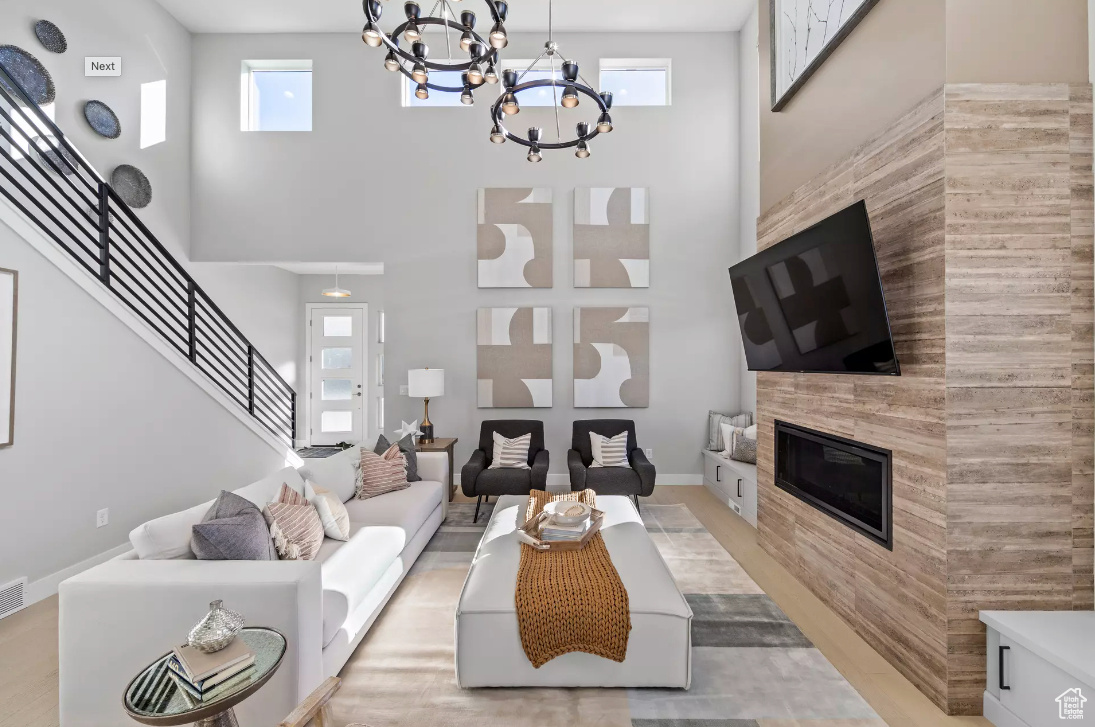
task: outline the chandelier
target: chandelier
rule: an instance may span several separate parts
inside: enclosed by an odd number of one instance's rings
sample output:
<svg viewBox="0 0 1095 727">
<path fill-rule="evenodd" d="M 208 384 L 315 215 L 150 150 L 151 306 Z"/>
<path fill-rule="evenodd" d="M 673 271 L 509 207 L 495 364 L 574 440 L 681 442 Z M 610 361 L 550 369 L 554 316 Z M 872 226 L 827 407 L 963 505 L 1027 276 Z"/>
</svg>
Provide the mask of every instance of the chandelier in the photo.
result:
<svg viewBox="0 0 1095 727">
<path fill-rule="evenodd" d="M 371 47 L 388 47 L 384 63 L 386 70 L 402 73 L 416 84 L 415 97 L 426 100 L 431 90 L 442 92 L 460 93 L 463 104 L 474 104 L 473 91 L 486 83 L 495 84 L 499 81 L 497 72 L 498 50 L 508 45 L 508 36 L 504 25 L 508 12 L 508 4 L 503 0 L 486 0 L 493 24 L 486 38 L 475 31 L 477 15 L 469 9 L 456 14 L 449 0 L 436 0 L 429 14 L 423 16 L 421 6 L 414 0 L 404 3 L 405 21 L 388 34 L 381 29 L 379 23 L 383 8 L 379 0 L 362 0 L 367 21 L 362 32 L 363 41 Z M 425 31 L 432 26 L 443 28 L 445 39 L 445 58 L 431 60 L 429 47 L 424 41 Z M 461 86 L 452 86 L 429 82 L 429 71 L 461 73 Z M 400 46 L 400 35 L 410 48 L 410 53 Z M 459 52 L 466 54 L 467 60 L 459 56 Z"/>
<path fill-rule="evenodd" d="M 490 140 L 497 144 L 512 141 L 529 149 L 527 160 L 534 163 L 542 161 L 542 150 L 575 148 L 575 156 L 581 159 L 588 158 L 591 154 L 589 142 L 599 134 L 611 132 L 613 128 L 610 113 L 613 97 L 611 92 L 596 92 L 580 73 L 579 65 L 574 60 L 560 60 L 561 81 L 556 78 L 556 64 L 561 57 L 558 44 L 552 39 L 552 2 L 549 0 L 549 17 L 548 40 L 539 56 L 520 75 L 516 70 L 508 69 L 503 72 L 503 92 L 491 108 L 492 126 Z M 556 142 L 544 141 L 541 127 L 530 127 L 526 137 L 517 136 L 506 128 L 504 119 L 520 114 L 520 94 L 528 90 L 551 87 L 555 117 Z M 587 97 L 597 106 L 597 120 L 594 125 L 584 121 L 577 123 L 575 138 L 563 140 L 559 107 L 569 109 L 579 107 L 582 94 Z M 526 75 L 545 59 L 550 63 L 550 78 L 524 81 Z M 559 86 L 563 86 L 560 94 Z"/>
</svg>

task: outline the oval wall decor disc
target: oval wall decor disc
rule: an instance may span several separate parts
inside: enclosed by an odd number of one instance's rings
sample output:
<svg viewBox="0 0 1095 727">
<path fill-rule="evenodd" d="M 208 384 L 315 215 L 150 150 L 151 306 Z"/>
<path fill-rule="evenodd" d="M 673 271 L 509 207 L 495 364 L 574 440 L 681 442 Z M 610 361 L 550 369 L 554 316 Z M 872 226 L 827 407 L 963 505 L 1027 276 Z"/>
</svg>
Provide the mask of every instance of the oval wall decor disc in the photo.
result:
<svg viewBox="0 0 1095 727">
<path fill-rule="evenodd" d="M 49 171 L 67 176 L 74 174 L 77 168 L 77 159 L 62 146 L 58 144 L 56 150 L 49 147 L 36 145 L 36 153 L 41 166 Z"/>
<path fill-rule="evenodd" d="M 43 46 L 51 52 L 61 54 L 67 51 L 67 40 L 64 34 L 57 25 L 47 20 L 42 19 L 37 22 L 34 27 L 35 35 Z"/>
<path fill-rule="evenodd" d="M 14 45 L 0 45 L 0 65 L 23 90 L 35 104 L 42 106 L 53 102 L 56 97 L 56 89 L 52 78 L 44 66 L 30 53 Z M 6 78 L 0 75 L 0 86 L 20 105 L 25 105 L 22 95 L 12 87 Z"/>
<path fill-rule="evenodd" d="M 84 109 L 85 118 L 94 131 L 105 138 L 116 139 L 121 136 L 121 129 L 120 122 L 117 116 L 109 106 L 103 102 L 96 100 L 86 102 Z"/>
<path fill-rule="evenodd" d="M 134 166 L 123 164 L 115 168 L 111 175 L 111 185 L 120 198 L 132 208 L 139 209 L 146 207 L 150 204 L 152 197 L 152 191 L 150 182 L 144 173 Z"/>
</svg>

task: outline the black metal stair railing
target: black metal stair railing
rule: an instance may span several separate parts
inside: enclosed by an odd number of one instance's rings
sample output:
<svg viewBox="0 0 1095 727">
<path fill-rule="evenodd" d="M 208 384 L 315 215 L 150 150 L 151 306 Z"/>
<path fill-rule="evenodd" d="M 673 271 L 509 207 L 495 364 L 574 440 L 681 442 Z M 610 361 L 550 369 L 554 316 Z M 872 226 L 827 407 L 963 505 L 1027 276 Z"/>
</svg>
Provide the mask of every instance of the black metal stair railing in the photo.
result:
<svg viewBox="0 0 1095 727">
<path fill-rule="evenodd" d="M 66 253 L 98 280 L 170 345 L 194 365 L 255 420 L 290 447 L 295 441 L 296 393 L 150 231 L 125 202 L 68 141 L 55 124 L 0 65 L 0 193 Z"/>
</svg>

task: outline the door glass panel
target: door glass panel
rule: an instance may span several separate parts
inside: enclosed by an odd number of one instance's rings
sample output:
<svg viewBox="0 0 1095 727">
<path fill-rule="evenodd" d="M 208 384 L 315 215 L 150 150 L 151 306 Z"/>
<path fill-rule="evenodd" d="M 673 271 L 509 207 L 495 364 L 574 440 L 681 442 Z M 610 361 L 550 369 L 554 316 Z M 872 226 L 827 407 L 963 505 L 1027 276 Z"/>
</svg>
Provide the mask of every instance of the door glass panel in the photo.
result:
<svg viewBox="0 0 1095 727">
<path fill-rule="evenodd" d="M 325 316 L 323 320 L 324 337 L 348 337 L 352 336 L 353 320 L 352 316 Z"/>
<path fill-rule="evenodd" d="M 350 379 L 324 379 L 322 382 L 322 399 L 326 401 L 351 400 L 352 396 L 352 383 Z"/>
<path fill-rule="evenodd" d="M 350 369 L 353 365 L 353 348 L 324 348 L 322 351 L 322 368 L 326 370 L 333 369 Z"/>
<path fill-rule="evenodd" d="M 353 428 L 353 413 L 349 411 L 324 411 L 321 415 L 321 431 L 325 433 L 330 433 L 351 432 Z"/>
</svg>

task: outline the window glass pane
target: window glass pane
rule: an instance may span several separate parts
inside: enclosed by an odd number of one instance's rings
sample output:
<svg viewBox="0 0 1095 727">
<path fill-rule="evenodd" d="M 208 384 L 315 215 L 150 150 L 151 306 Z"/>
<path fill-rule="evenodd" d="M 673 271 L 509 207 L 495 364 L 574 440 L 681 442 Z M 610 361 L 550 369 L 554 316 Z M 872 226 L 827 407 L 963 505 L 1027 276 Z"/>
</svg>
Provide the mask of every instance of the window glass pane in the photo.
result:
<svg viewBox="0 0 1095 727">
<path fill-rule="evenodd" d="M 631 69 L 629 70 L 602 70 L 600 76 L 600 90 L 614 93 L 614 106 L 667 106 L 668 71 L 664 69 Z"/>
<path fill-rule="evenodd" d="M 443 107 L 462 106 L 459 93 L 446 92 L 430 89 L 428 98 L 423 100 L 416 97 L 415 92 L 417 85 L 412 79 L 405 77 L 403 79 L 406 86 L 405 103 L 406 107 Z M 429 83 L 454 88 L 462 87 L 462 72 L 444 71 L 430 70 L 429 75 Z M 478 93 L 484 98 L 488 97 L 492 94 L 487 87 L 482 87 Z"/>
<path fill-rule="evenodd" d="M 557 97 L 561 97 L 565 84 L 559 83 L 556 88 L 554 99 L 551 86 L 522 91 L 518 95 L 518 100 L 521 106 L 536 107 L 549 107 L 555 105 Z M 552 76 L 550 69 L 532 69 L 521 78 L 520 83 L 524 83 L 539 80 L 549 80 Z M 524 65 L 517 64 L 513 65 L 507 63 L 504 67 L 517 70 L 519 75 L 524 72 L 528 65 L 527 61 Z M 555 78 L 561 82 L 562 78 L 561 71 L 556 69 Z"/>
<path fill-rule="evenodd" d="M 347 337 L 352 336 L 352 324 L 353 320 L 351 316 L 325 316 L 323 320 L 324 334 L 325 337 Z"/>
<path fill-rule="evenodd" d="M 325 411 L 321 413 L 321 430 L 325 433 L 353 432 L 353 413 L 349 411 Z"/>
<path fill-rule="evenodd" d="M 166 141 L 167 85 L 166 80 L 152 82 L 141 84 L 140 148 L 144 149 Z"/>
<path fill-rule="evenodd" d="M 326 401 L 349 400 L 352 398 L 352 383 L 350 379 L 324 379 L 322 382 L 322 399 Z"/>
<path fill-rule="evenodd" d="M 312 72 L 305 70 L 252 70 L 252 131 L 312 131 Z"/>
<path fill-rule="evenodd" d="M 353 348 L 324 348 L 322 351 L 322 369 L 328 370 L 333 369 L 350 369 L 353 365 Z"/>
</svg>

